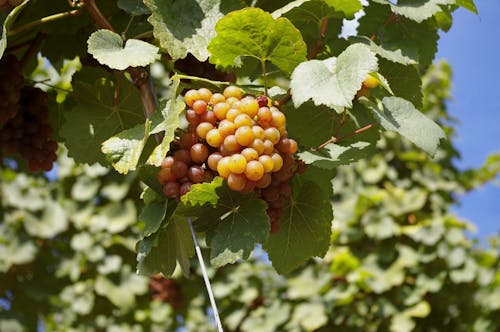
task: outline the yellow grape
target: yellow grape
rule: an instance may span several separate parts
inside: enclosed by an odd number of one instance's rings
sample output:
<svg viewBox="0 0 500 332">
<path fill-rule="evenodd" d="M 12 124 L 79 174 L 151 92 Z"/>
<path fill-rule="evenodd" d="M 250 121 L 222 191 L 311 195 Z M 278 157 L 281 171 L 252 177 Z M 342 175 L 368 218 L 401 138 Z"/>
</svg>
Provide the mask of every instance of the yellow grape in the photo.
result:
<svg viewBox="0 0 500 332">
<path fill-rule="evenodd" d="M 212 96 L 212 92 L 209 89 L 205 88 L 200 88 L 198 91 L 199 95 L 201 100 L 203 100 L 208 103 L 209 102 L 210 102 Z"/>
<path fill-rule="evenodd" d="M 272 116 L 271 125 L 278 128 L 281 127 L 283 127 L 286 123 L 286 118 L 284 114 L 278 110 L 277 109 L 272 111 Z"/>
<path fill-rule="evenodd" d="M 239 154 L 235 154 L 230 157 L 229 168 L 231 172 L 232 173 L 237 174 L 241 174 L 245 172 L 247 164 L 247 160 L 246 159 L 243 155 Z"/>
<path fill-rule="evenodd" d="M 264 129 L 262 127 L 254 125 L 253 127 L 252 125 L 252 130 L 255 138 L 257 138 L 263 140 L 266 138 Z"/>
<path fill-rule="evenodd" d="M 245 176 L 241 174 L 236 174 L 232 173 L 228 176 L 227 180 L 229 188 L 234 191 L 240 192 L 244 190 L 248 182 Z"/>
<path fill-rule="evenodd" d="M 274 162 L 271 156 L 267 155 L 261 155 L 258 160 L 263 166 L 264 168 L 264 172 L 268 173 L 273 171 L 274 167 Z"/>
<path fill-rule="evenodd" d="M 231 153 L 238 152 L 241 148 L 236 136 L 234 135 L 228 135 L 224 140 L 223 145 L 224 149 L 229 152 Z"/>
<path fill-rule="evenodd" d="M 218 130 L 214 128 L 207 132 L 206 136 L 206 140 L 209 145 L 213 147 L 218 147 L 221 145 L 223 141 L 223 137 Z"/>
<path fill-rule="evenodd" d="M 190 107 L 192 107 L 195 101 L 200 99 L 200 95 L 198 91 L 198 90 L 193 89 L 188 91 L 187 91 L 184 96 L 185 103 Z"/>
<path fill-rule="evenodd" d="M 236 117 L 241 114 L 242 114 L 240 110 L 236 108 L 230 108 L 226 115 L 226 119 L 230 121 L 234 122 Z"/>
<path fill-rule="evenodd" d="M 223 93 L 223 94 L 226 98 L 234 97 L 238 99 L 241 99 L 242 95 L 242 90 L 239 88 L 235 86 L 230 86 L 226 87 Z"/>
<path fill-rule="evenodd" d="M 259 181 L 262 177 L 264 174 L 264 168 L 262 164 L 258 161 L 252 161 L 248 162 L 246 167 L 245 174 L 248 179 L 252 181 Z"/>
<path fill-rule="evenodd" d="M 279 171 L 282 168 L 283 164 L 283 160 L 281 156 L 277 153 L 273 153 L 271 156 L 272 160 L 273 158 L 274 166 L 272 171 L 275 172 Z"/>
<path fill-rule="evenodd" d="M 210 155 L 207 160 L 208 167 L 212 170 L 217 171 L 217 167 L 218 163 L 223 157 L 221 153 L 217 152 L 215 152 Z"/>
<path fill-rule="evenodd" d="M 224 158 L 220 159 L 217 165 L 217 171 L 221 177 L 226 178 L 229 176 L 230 172 L 229 166 L 230 162 L 230 157 L 222 157 Z"/>
<path fill-rule="evenodd" d="M 263 144 L 264 144 L 264 149 L 263 154 L 270 155 L 273 153 L 274 149 L 274 145 L 270 140 L 266 139 Z"/>
<path fill-rule="evenodd" d="M 259 105 L 256 99 L 252 97 L 249 96 L 244 98 L 240 101 L 239 109 L 244 113 L 248 115 L 252 118 L 257 115 L 259 109 Z"/>
<path fill-rule="evenodd" d="M 210 99 L 210 103 L 212 106 L 215 105 L 220 102 L 225 102 L 226 98 L 220 93 L 214 93 Z"/>
<path fill-rule="evenodd" d="M 264 143 L 261 139 L 255 138 L 251 144 L 250 143 L 249 147 L 254 149 L 255 150 L 256 150 L 259 155 L 263 154 L 265 149 Z"/>
<path fill-rule="evenodd" d="M 226 137 L 235 133 L 236 129 L 236 128 L 235 124 L 230 121 L 225 119 L 226 120 L 222 120 L 219 124 L 218 129 L 220 133 L 223 137 Z"/>
<path fill-rule="evenodd" d="M 278 143 L 280 139 L 280 135 L 281 137 L 279 130 L 273 127 L 272 127 L 265 129 L 265 138 L 271 141 L 273 145 Z"/>
<path fill-rule="evenodd" d="M 254 138 L 254 137 L 252 129 L 248 126 L 242 126 L 237 129 L 235 133 L 236 138 L 238 143 L 242 146 L 247 146 L 253 142 Z"/>
<path fill-rule="evenodd" d="M 207 134 L 210 130 L 214 129 L 214 127 L 211 123 L 207 122 L 201 122 L 196 128 L 196 132 L 199 137 L 203 139 L 205 139 Z"/>
<path fill-rule="evenodd" d="M 249 147 L 250 148 L 246 148 L 241 151 L 241 155 L 243 155 L 246 159 L 247 161 L 256 160 L 257 160 L 259 156 L 258 152 L 254 149 Z"/>
<path fill-rule="evenodd" d="M 228 103 L 224 102 L 219 102 L 213 106 L 213 111 L 215 114 L 217 118 L 217 119 L 222 120 L 226 118 L 226 115 L 230 108 L 230 106 Z"/>
<path fill-rule="evenodd" d="M 234 120 L 234 124 L 235 124 L 237 128 L 244 126 L 249 126 L 249 128 L 252 124 L 252 119 L 246 114 L 240 114 L 236 116 Z"/>
</svg>

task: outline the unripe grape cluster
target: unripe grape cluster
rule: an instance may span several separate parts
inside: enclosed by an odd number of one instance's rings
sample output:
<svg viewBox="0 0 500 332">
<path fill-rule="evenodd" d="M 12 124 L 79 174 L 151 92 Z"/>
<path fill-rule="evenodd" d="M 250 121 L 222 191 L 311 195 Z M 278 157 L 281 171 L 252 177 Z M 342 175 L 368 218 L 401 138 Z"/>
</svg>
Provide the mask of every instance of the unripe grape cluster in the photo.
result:
<svg viewBox="0 0 500 332">
<path fill-rule="evenodd" d="M 0 61 L 0 77 L 2 78 L 0 81 L 0 128 L 17 114 L 19 106 L 19 102 L 21 95 L 21 90 L 24 84 L 24 79 L 21 73 L 21 65 L 17 58 L 13 55 L 7 53 Z"/>
<path fill-rule="evenodd" d="M 297 168 L 293 154 L 297 152 L 299 146 L 295 140 L 288 138 L 285 115 L 277 108 L 271 105 L 270 99 L 266 96 L 244 96 L 240 88 L 230 85 L 222 93 L 213 93 L 207 89 L 190 90 L 185 93 L 184 99 L 187 106 L 186 119 L 189 123 L 188 130 L 179 137 L 176 143 L 180 147 L 164 159 L 158 178 L 167 197 L 178 198 L 189 191 L 192 184 L 211 180 L 215 176 L 220 176 L 227 180 L 228 187 L 234 191 L 244 193 L 254 192 L 269 204 L 268 214 L 271 220 L 271 229 L 280 228 L 272 226 L 283 216 L 285 201 L 290 196 L 291 192 L 288 182 Z"/>
</svg>

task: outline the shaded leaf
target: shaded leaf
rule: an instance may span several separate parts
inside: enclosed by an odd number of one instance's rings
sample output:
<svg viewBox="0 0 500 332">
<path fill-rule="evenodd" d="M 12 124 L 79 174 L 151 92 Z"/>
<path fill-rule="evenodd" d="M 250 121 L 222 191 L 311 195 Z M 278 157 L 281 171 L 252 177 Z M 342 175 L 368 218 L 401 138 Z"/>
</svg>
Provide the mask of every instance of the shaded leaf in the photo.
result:
<svg viewBox="0 0 500 332">
<path fill-rule="evenodd" d="M 368 142 L 359 141 L 348 146 L 344 146 L 332 143 L 327 145 L 320 151 L 305 151 L 298 154 L 299 158 L 308 164 L 311 164 L 317 167 L 331 170 L 341 165 L 347 165 L 364 158 L 367 158 L 375 152 L 375 146 Z"/>
</svg>

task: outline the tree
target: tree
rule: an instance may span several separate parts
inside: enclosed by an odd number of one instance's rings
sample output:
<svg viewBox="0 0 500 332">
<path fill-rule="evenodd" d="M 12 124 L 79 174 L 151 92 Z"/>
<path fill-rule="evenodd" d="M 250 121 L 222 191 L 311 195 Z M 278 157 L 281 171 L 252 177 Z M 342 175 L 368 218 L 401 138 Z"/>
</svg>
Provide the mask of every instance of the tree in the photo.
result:
<svg viewBox="0 0 500 332">
<path fill-rule="evenodd" d="M 3 144 L 10 166 L 2 170 L 2 296 L 5 300 L 1 330 L 34 330 L 40 320 L 48 330 L 172 330 L 181 326 L 194 331 L 213 330 L 207 322 L 208 303 L 199 279 L 186 217 L 193 217 L 198 236 L 205 238 L 205 251 L 224 323 L 227 331 L 378 330 L 497 330 L 500 288 L 497 239 L 491 250 L 477 249 L 464 234 L 470 226 L 448 212 L 457 192 L 473 189 L 497 175 L 500 159 L 493 155 L 481 169 L 461 172 L 454 167 L 455 151 L 444 103 L 448 95 L 450 69 L 445 63 L 432 65 L 439 30 L 451 27 L 451 13 L 459 6 L 475 11 L 472 1 L 429 1 L 416 5 L 375 1 L 363 8 L 361 3 L 333 1 L 256 2 L 248 9 L 243 2 L 207 1 L 172 2 L 151 0 L 96 4 L 93 0 L 46 3 L 27 0 L 4 15 L 4 33 L 0 42 L 9 75 L 20 77 L 16 66 L 24 67 L 25 88 L 4 84 L 11 100 L 2 133 L 12 143 L 13 132 L 29 133 L 27 121 L 20 126 L 12 119 L 29 119 L 37 105 L 50 120 L 39 119 L 38 134 L 42 133 L 43 153 L 54 148 L 53 139 L 65 144 L 59 147 L 56 180 L 50 181 L 44 174 L 26 175 L 23 157 L 33 171 L 48 169 L 52 161 L 50 152 L 37 159 L 17 145 Z M 220 92 L 234 80 L 248 93 L 267 96 L 286 114 L 288 135 L 300 142 L 297 157 L 307 164 L 307 170 L 291 179 L 292 194 L 281 219 L 281 229 L 270 232 L 267 197 L 232 192 L 220 178 L 193 186 L 180 200 L 164 197 L 157 176 L 165 157 L 183 145 L 184 132 L 192 130 L 185 121 L 185 106 L 191 104 L 188 89 L 206 87 Z M 364 9 L 356 36 L 339 37 L 345 19 Z M 259 242 L 268 254 L 272 266 L 265 257 L 249 254 Z M 135 275 L 135 248 L 139 272 L 146 275 L 162 272 L 168 279 Z M 30 84 L 44 87 L 50 98 L 45 100 Z M 294 172 L 302 166 L 289 158 Z M 45 58 L 31 59 L 39 50 Z M 331 200 L 336 216 L 332 226 Z M 274 272 L 289 273 L 286 280 Z M 321 262 L 310 258 L 327 255 Z"/>
</svg>

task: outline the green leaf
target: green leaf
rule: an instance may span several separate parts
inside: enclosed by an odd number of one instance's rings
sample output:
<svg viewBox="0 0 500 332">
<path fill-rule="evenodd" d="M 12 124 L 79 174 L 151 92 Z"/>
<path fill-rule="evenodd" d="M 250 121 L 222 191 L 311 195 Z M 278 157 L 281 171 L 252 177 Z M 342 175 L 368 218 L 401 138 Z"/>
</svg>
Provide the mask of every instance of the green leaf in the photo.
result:
<svg viewBox="0 0 500 332">
<path fill-rule="evenodd" d="M 422 101 L 423 97 L 422 88 L 422 83 L 420 75 L 416 66 L 406 66 L 382 59 L 379 61 L 379 71 L 387 80 L 395 96 L 401 97 L 410 101 L 418 108 L 422 108 Z"/>
<path fill-rule="evenodd" d="M 215 30 L 215 25 L 224 15 L 224 7 L 221 0 L 189 0 L 185 1 L 165 0 L 143 0 L 147 7 L 151 10 L 152 14 L 148 20 L 153 27 L 153 33 L 156 39 L 160 41 L 160 46 L 169 53 L 174 60 L 184 58 L 190 53 L 200 61 L 206 61 L 209 55 L 207 48 L 209 42 L 216 35 Z"/>
<path fill-rule="evenodd" d="M 354 43 L 362 43 L 368 46 L 371 51 L 384 58 L 393 62 L 399 63 L 405 65 L 414 64 L 418 64 L 418 53 L 416 49 L 411 47 L 403 47 L 396 45 L 385 44 L 379 45 L 377 44 L 367 37 L 363 36 L 353 36 L 348 39 Z"/>
<path fill-rule="evenodd" d="M 0 11 L 0 23 L 2 26 L 2 32 L 0 40 L 0 57 L 1 59 L 7 46 L 7 34 L 10 28 L 16 19 L 17 17 L 30 1 L 31 0 L 26 0 L 16 7 L 4 18 L 2 13 Z"/>
<path fill-rule="evenodd" d="M 180 80 L 175 75 L 172 87 L 172 94 L 171 99 L 167 102 L 165 107 L 161 112 L 163 117 L 163 121 L 160 125 L 155 127 L 152 132 L 153 133 L 160 131 L 164 131 L 163 141 L 156 147 L 148 158 L 147 163 L 152 165 L 159 166 L 167 154 L 170 148 L 170 144 L 173 140 L 175 135 L 175 131 L 179 126 L 180 121 L 179 118 L 185 107 L 185 103 L 176 99 Z"/>
<path fill-rule="evenodd" d="M 145 226 L 142 233 L 144 237 L 150 236 L 152 234 L 157 232 L 166 216 L 167 208 L 167 201 L 161 202 L 156 201 L 148 205 L 144 206 L 143 210 L 139 216 L 139 221 L 144 222 Z"/>
<path fill-rule="evenodd" d="M 395 4 L 387 0 L 372 0 L 375 2 L 386 5 L 390 6 L 392 12 L 396 14 L 401 15 L 419 23 L 431 17 L 442 10 L 440 6 L 443 5 L 455 4 L 456 0 L 418 0 L 406 1 L 401 3 Z"/>
<path fill-rule="evenodd" d="M 456 0 L 456 5 L 460 6 L 476 14 L 478 14 L 477 8 L 473 0 Z"/>
<path fill-rule="evenodd" d="M 375 152 L 375 146 L 368 142 L 359 141 L 348 146 L 344 146 L 332 143 L 327 145 L 320 151 L 305 151 L 298 154 L 299 158 L 308 164 L 311 164 L 317 167 L 331 170 L 336 168 L 341 165 L 347 165 L 368 157 Z"/>
<path fill-rule="evenodd" d="M 352 107 L 352 101 L 356 93 L 361 87 L 361 85 L 368 73 L 377 70 L 377 59 L 375 55 L 366 45 L 359 44 L 355 44 L 350 46 L 336 58 L 334 57 L 324 60 L 313 60 L 301 63 L 292 74 L 290 86 L 291 86 L 292 97 L 295 107 L 298 107 L 311 98 L 315 105 L 325 105 L 329 107 Z"/>
<path fill-rule="evenodd" d="M 98 162 L 102 164 L 106 163 L 104 156 L 100 151 L 102 142 L 121 131 L 140 123 L 144 123 L 144 118 L 141 101 L 136 88 L 126 80 L 121 80 L 119 84 L 104 79 L 98 81 L 92 85 L 79 81 L 74 83 L 74 89 L 77 93 L 75 107 L 70 111 L 65 113 L 65 120 L 60 132 L 65 141 L 70 156 L 80 163 L 93 163 Z"/>
<path fill-rule="evenodd" d="M 297 140 L 301 146 L 310 147 L 316 147 L 331 138 L 334 133 L 335 126 L 338 125 L 339 120 L 339 116 L 336 112 L 325 107 L 317 107 L 311 102 L 307 102 L 296 109 L 294 108 L 286 110 L 287 122 L 287 130 L 290 136 Z"/>
<path fill-rule="evenodd" d="M 321 190 L 319 186 L 312 182 L 308 181 L 295 185 L 293 197 L 286 209 L 286 213 L 281 222 L 281 228 L 277 233 L 271 234 L 264 248 L 268 253 L 273 266 L 279 273 L 285 273 L 289 272 L 313 256 L 324 256 L 329 246 L 330 241 L 331 227 L 333 216 L 332 209 L 329 197 Z"/>
<path fill-rule="evenodd" d="M 271 15 L 258 8 L 247 8 L 228 14 L 217 23 L 216 28 L 217 36 L 213 38 L 208 47 L 210 54 L 210 62 L 222 68 L 240 67 L 242 63 L 242 57 L 250 57 L 256 59 L 261 63 L 270 62 L 286 73 L 290 73 L 298 64 L 306 59 L 306 46 L 299 32 L 288 19 L 283 18 L 273 19 Z"/>
<path fill-rule="evenodd" d="M 160 170 L 160 168 L 158 167 L 153 166 L 149 165 L 144 165 L 139 168 L 138 175 L 141 181 L 143 182 L 156 193 L 160 197 L 164 197 L 162 185 L 159 182 L 157 177 Z"/>
<path fill-rule="evenodd" d="M 26 215 L 26 219 L 24 225 L 28 233 L 34 237 L 46 239 L 52 238 L 58 234 L 66 230 L 68 226 L 68 218 L 62 206 L 56 202 L 48 201 L 40 219 L 33 215 Z"/>
<path fill-rule="evenodd" d="M 191 189 L 188 193 L 181 197 L 181 202 L 185 205 L 189 207 L 203 206 L 208 205 L 215 207 L 219 201 L 220 196 L 217 189 L 223 187 L 223 178 L 216 176 L 211 183 L 204 183 L 196 184 L 192 185 Z"/>
<path fill-rule="evenodd" d="M 159 48 L 146 42 L 135 39 L 128 39 L 124 46 L 121 36 L 114 32 L 105 29 L 101 29 L 93 33 L 89 38 L 87 42 L 88 46 L 88 53 L 92 54 L 98 62 L 113 69 L 124 70 L 130 67 L 141 67 L 149 65 L 159 58 L 158 52 Z"/>
<path fill-rule="evenodd" d="M 174 272 L 176 265 L 176 261 L 179 260 L 180 264 L 185 267 L 189 265 L 188 258 L 194 255 L 194 246 L 187 221 L 184 219 L 172 219 L 165 228 L 161 228 L 159 232 L 152 235 L 140 241 L 137 245 L 137 273 L 144 275 L 149 275 L 161 273 L 165 276 L 169 276 Z"/>
<path fill-rule="evenodd" d="M 385 97 L 380 104 L 376 106 L 372 105 L 370 107 L 374 112 L 375 116 L 379 119 L 381 124 L 384 129 L 397 132 L 401 135 L 405 137 L 424 150 L 432 156 L 436 153 L 440 140 L 446 137 L 445 133 L 436 123 L 420 112 L 407 100 L 397 97 Z"/>
<path fill-rule="evenodd" d="M 147 120 L 144 125 L 138 125 L 133 128 L 125 130 L 105 141 L 102 145 L 101 149 L 116 170 L 122 174 L 126 174 L 130 171 L 134 171 L 136 168 L 143 150 L 148 138 L 151 125 L 151 121 Z"/>
<path fill-rule="evenodd" d="M 220 216 L 220 223 L 214 231 L 209 233 L 209 241 L 211 248 L 211 264 L 217 267 L 236 262 L 239 259 L 247 259 L 257 243 L 265 243 L 269 234 L 269 218 L 266 213 L 267 205 L 264 201 L 257 199 L 250 199 L 242 202 L 237 206 Z M 225 204 L 225 202 L 221 202 L 218 204 Z"/>
<path fill-rule="evenodd" d="M 339 12 L 343 12 L 346 19 L 352 19 L 354 18 L 354 14 L 363 9 L 363 6 L 360 0 L 322 0 L 324 1 L 330 6 L 334 8 L 335 10 Z"/>
<path fill-rule="evenodd" d="M 137 16 L 151 14 L 150 10 L 146 7 L 142 0 L 118 0 L 117 4 L 119 8 L 123 10 L 133 16 Z"/>
<path fill-rule="evenodd" d="M 356 12 L 360 11 L 363 7 L 359 0 L 296 0 L 289 3 L 283 7 L 274 11 L 272 15 L 275 19 L 291 12 L 296 12 L 292 15 L 299 15 L 300 12 L 304 16 L 311 15 L 317 20 L 321 21 L 324 18 L 336 16 L 338 18 L 353 19 Z M 318 8 L 323 14 L 318 15 Z M 342 15 L 335 15 L 341 11 Z"/>
</svg>

